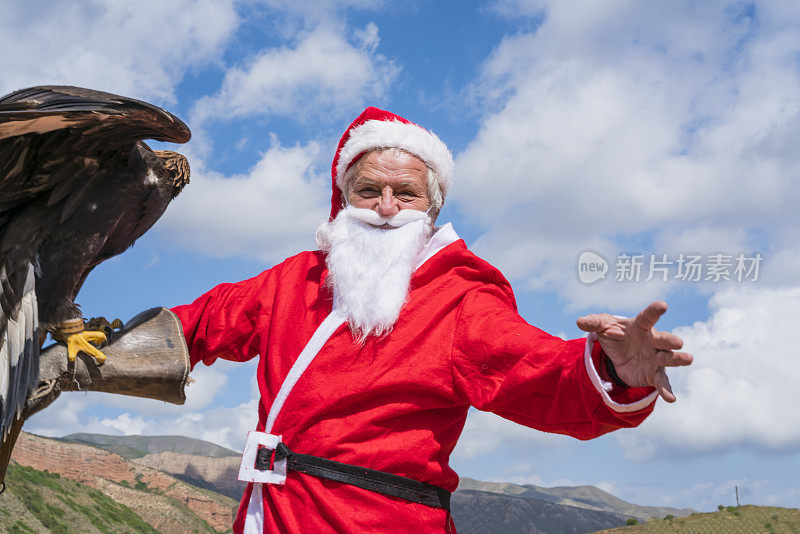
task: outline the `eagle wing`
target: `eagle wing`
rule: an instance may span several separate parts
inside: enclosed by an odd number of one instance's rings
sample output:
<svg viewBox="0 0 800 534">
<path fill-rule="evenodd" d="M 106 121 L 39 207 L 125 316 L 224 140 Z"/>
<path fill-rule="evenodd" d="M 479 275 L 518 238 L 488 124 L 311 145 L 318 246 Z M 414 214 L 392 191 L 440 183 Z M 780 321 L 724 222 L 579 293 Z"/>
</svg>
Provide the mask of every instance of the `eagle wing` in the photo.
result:
<svg viewBox="0 0 800 534">
<path fill-rule="evenodd" d="M 107 93 L 69 86 L 41 86 L 18 91 L 0 98 L 0 437 L 4 443 L 12 424 L 20 415 L 27 397 L 38 384 L 39 324 L 37 297 L 35 285 L 38 247 L 42 241 L 44 228 L 30 217 L 30 206 L 43 204 L 59 211 L 61 224 L 80 206 L 91 199 L 90 193 L 95 182 L 104 178 L 97 168 L 107 161 L 116 161 L 113 155 L 135 151 L 140 140 L 147 139 L 180 143 L 187 142 L 191 136 L 188 127 L 172 114 L 144 102 Z"/>
</svg>

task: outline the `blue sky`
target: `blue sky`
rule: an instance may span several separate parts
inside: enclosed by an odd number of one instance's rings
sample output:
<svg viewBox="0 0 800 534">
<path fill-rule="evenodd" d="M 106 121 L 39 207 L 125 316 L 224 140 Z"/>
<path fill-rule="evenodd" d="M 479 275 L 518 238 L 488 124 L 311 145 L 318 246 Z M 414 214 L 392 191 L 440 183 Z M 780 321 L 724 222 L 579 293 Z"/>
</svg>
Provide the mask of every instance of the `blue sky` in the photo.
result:
<svg viewBox="0 0 800 534">
<path fill-rule="evenodd" d="M 148 100 L 182 117 L 193 128 L 193 141 L 179 149 L 190 158 L 193 180 L 154 229 L 123 254 L 93 271 L 78 298 L 86 315 L 129 318 L 145 308 L 186 303 L 218 283 L 250 277 L 297 251 L 314 247 L 313 230 L 328 214 L 330 161 L 342 129 L 368 104 L 389 109 L 434 130 L 454 151 L 457 177 L 438 222 L 451 221 L 473 250 L 500 268 L 514 285 L 521 314 L 532 324 L 566 337 L 579 337 L 575 318 L 589 312 L 633 313 L 658 297 L 671 305 L 659 326 L 677 331 L 697 358 L 694 366 L 671 373 L 678 403 L 660 405 L 644 425 L 587 442 L 536 432 L 479 412 L 472 413 L 451 463 L 462 476 L 545 485 L 595 484 L 633 503 L 711 508 L 732 502 L 735 484 L 746 502 L 800 507 L 800 365 L 793 335 L 800 297 L 797 204 L 799 200 L 797 149 L 800 138 L 800 9 L 790 2 L 612 2 L 525 0 L 390 3 L 377 0 L 224 0 L 121 3 L 97 0 L 41 5 L 33 22 L 29 14 L 38 2 L 9 1 L 0 6 L 2 93 L 37 84 L 79 85 Z M 196 369 L 185 407 L 98 394 L 68 394 L 28 423 L 27 430 L 54 436 L 75 432 L 187 434 L 238 449 L 255 421 L 254 364 L 221 363 Z M 679 255 L 736 257 L 762 255 L 758 280 L 684 281 L 676 278 Z M 577 256 L 590 249 L 610 264 L 606 278 L 586 285 L 577 276 Z M 645 264 L 639 281 L 615 281 L 618 255 L 641 255 Z M 651 254 L 671 260 L 667 281 L 645 280 Z"/>
</svg>

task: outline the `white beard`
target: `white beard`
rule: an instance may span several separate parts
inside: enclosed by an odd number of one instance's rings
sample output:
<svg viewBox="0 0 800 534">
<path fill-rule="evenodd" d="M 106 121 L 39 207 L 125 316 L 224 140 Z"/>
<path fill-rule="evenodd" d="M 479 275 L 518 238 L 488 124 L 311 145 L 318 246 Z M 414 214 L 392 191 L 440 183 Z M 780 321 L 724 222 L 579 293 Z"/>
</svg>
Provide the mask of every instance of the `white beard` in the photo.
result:
<svg viewBox="0 0 800 534">
<path fill-rule="evenodd" d="M 333 308 L 346 314 L 352 333 L 362 342 L 370 335 L 380 336 L 390 332 L 397 319 L 408 294 L 409 283 L 421 251 L 430 238 L 431 224 L 430 218 L 423 212 L 411 210 L 401 210 L 398 215 L 388 220 L 380 219 L 374 211 L 347 207 L 341 211 L 333 221 L 321 225 L 317 230 L 317 243 L 327 255 L 326 262 L 329 272 L 326 284 L 332 289 L 334 298 Z M 398 228 L 384 229 L 373 226 L 385 222 Z"/>
</svg>

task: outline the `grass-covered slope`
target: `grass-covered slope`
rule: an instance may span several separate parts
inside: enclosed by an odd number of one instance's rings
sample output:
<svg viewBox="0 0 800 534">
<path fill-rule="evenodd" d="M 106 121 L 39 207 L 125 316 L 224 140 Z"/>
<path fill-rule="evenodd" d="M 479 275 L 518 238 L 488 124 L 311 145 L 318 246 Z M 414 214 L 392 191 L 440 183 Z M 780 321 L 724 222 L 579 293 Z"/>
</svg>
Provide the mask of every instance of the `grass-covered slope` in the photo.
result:
<svg viewBox="0 0 800 534">
<path fill-rule="evenodd" d="M 800 510 L 774 507 L 747 505 L 740 508 L 734 506 L 725 508 L 712 513 L 697 513 L 684 517 L 677 518 L 668 516 L 663 519 L 653 519 L 640 524 L 601 531 L 605 534 L 670 533 L 702 534 L 733 533 L 800 533 Z"/>
<path fill-rule="evenodd" d="M 42 533 L 51 532 L 56 534 L 79 533 L 93 534 L 98 533 L 154 533 L 158 532 L 126 506 L 118 503 L 99 491 L 56 475 L 11 463 L 6 479 L 8 484 L 7 490 L 0 498 L 0 533 Z"/>
</svg>

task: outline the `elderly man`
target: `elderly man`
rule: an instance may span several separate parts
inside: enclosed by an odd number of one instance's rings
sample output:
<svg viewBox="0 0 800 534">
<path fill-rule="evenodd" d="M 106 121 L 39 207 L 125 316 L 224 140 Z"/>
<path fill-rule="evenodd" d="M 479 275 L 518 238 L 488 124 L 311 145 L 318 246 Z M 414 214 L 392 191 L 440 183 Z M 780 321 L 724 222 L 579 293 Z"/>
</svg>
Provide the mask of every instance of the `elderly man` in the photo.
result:
<svg viewBox="0 0 800 534">
<path fill-rule="evenodd" d="M 589 333 L 588 338 L 565 341 L 527 324 L 518 314 L 511 288 L 500 272 L 470 252 L 450 224 L 433 226 L 453 178 L 453 160 L 447 148 L 434 134 L 392 113 L 369 107 L 346 129 L 334 158 L 331 219 L 316 231 L 320 251 L 303 252 L 247 281 L 219 285 L 189 305 L 176 307 L 193 361 L 211 364 L 218 357 L 242 362 L 258 355 L 259 424 L 249 436 L 239 477 L 248 481 L 233 532 L 455 532 L 449 513 L 449 493 L 457 488 L 458 476 L 447 464 L 471 405 L 536 429 L 590 439 L 621 427 L 637 426 L 652 410 L 657 396 L 674 401 L 663 367 L 690 364 L 691 355 L 675 352 L 683 344 L 679 337 L 652 328 L 667 306 L 657 301 L 632 320 L 596 314 L 578 319 L 578 326 Z"/>
</svg>

